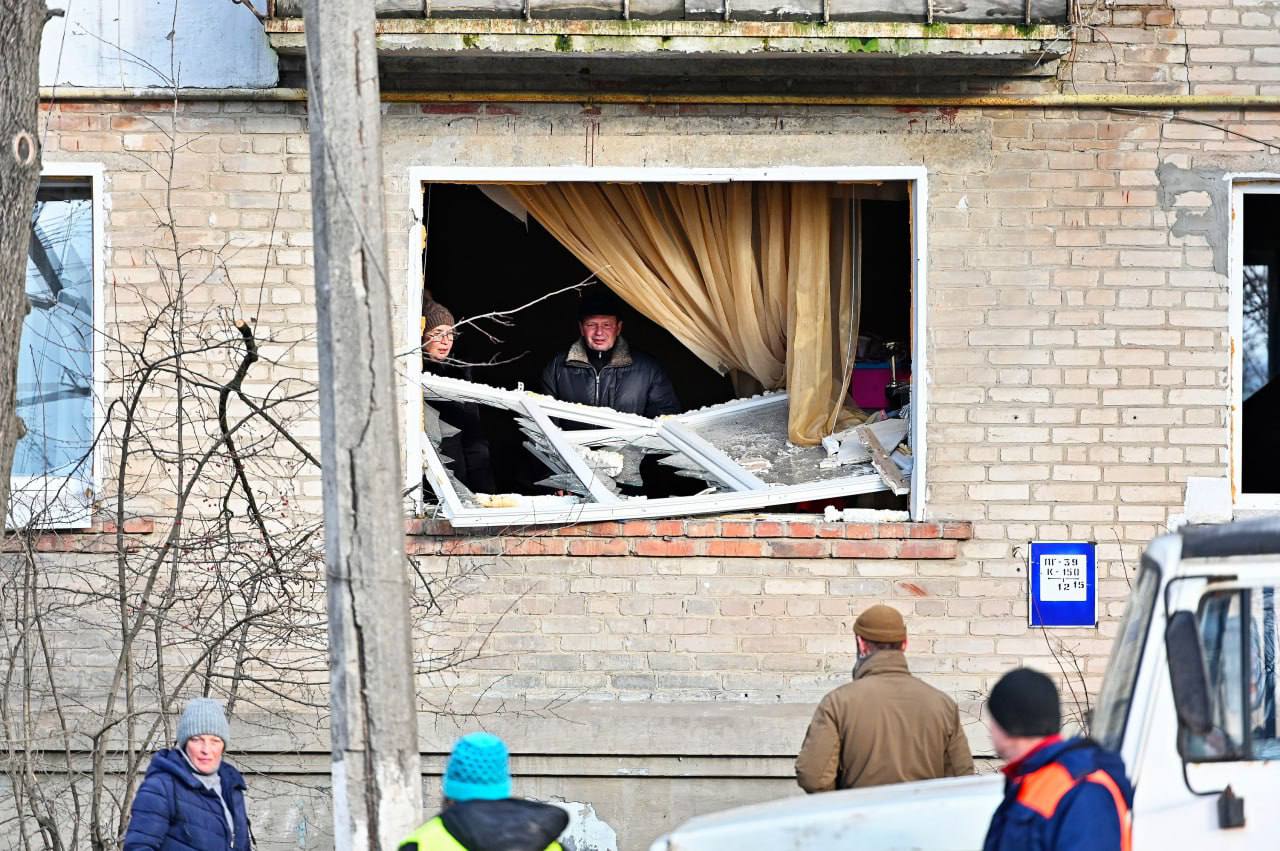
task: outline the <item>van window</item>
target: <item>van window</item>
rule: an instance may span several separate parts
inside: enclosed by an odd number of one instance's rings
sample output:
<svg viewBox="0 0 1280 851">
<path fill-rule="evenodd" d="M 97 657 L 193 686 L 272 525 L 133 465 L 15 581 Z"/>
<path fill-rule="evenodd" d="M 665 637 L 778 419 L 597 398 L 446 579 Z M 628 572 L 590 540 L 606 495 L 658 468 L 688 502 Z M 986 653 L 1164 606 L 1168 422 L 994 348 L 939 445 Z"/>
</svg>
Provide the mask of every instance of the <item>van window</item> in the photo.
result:
<svg viewBox="0 0 1280 851">
<path fill-rule="evenodd" d="M 1251 594 L 1250 617 L 1252 644 L 1251 650 L 1252 672 L 1247 684 L 1252 755 L 1256 759 L 1280 759 L 1280 739 L 1277 735 L 1276 702 L 1277 691 L 1276 672 L 1277 648 L 1276 591 L 1273 586 L 1254 590 Z"/>
<path fill-rule="evenodd" d="M 1122 743 L 1124 728 L 1136 685 L 1140 662 L 1159 587 L 1159 571 L 1153 567 L 1143 567 L 1129 599 L 1118 638 L 1114 645 L 1090 731 L 1091 735 L 1105 747 L 1118 752 Z"/>
<path fill-rule="evenodd" d="M 1182 745 L 1184 753 L 1189 761 L 1239 760 L 1263 760 L 1280 758 L 1280 738 L 1277 734 L 1276 703 L 1276 664 L 1278 643 L 1275 587 L 1260 587 L 1210 593 L 1203 598 L 1199 612 L 1200 631 L 1204 649 L 1214 727 L 1209 734 L 1188 736 Z"/>
</svg>

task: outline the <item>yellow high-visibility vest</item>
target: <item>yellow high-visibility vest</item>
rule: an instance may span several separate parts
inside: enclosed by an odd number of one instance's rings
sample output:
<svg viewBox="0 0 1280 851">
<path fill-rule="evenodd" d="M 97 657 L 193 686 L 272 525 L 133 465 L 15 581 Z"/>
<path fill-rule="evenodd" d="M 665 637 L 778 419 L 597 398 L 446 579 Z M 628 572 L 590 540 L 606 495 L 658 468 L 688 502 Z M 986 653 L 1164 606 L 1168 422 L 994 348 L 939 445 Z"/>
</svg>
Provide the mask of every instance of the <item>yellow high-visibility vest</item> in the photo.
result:
<svg viewBox="0 0 1280 851">
<path fill-rule="evenodd" d="M 399 844 L 399 851 L 470 851 L 455 838 L 446 829 L 441 818 L 437 816 L 424 824 Z M 553 840 L 544 851 L 562 851 L 560 844 Z"/>
</svg>

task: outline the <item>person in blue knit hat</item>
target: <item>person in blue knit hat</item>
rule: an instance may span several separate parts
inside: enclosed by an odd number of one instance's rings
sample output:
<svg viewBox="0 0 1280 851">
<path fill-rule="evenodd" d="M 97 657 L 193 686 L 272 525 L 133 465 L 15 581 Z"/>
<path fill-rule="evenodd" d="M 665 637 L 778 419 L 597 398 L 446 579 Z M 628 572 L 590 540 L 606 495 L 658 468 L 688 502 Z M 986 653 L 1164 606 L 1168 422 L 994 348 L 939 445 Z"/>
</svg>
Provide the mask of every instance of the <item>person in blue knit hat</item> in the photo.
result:
<svg viewBox="0 0 1280 851">
<path fill-rule="evenodd" d="M 477 732 L 464 735 L 454 746 L 446 767 L 443 783 L 443 804 L 441 812 L 416 830 L 399 845 L 400 851 L 562 851 L 557 839 L 568 825 L 569 815 L 561 808 L 535 801 L 513 798 L 508 749 L 502 739 L 489 733 Z"/>
<path fill-rule="evenodd" d="M 158 751 L 153 756 L 133 802 L 122 851 L 252 851 L 252 837 L 244 800 L 245 784 L 242 775 L 222 758 L 230 739 L 229 725 L 221 705 L 213 699 L 200 697 L 188 703 L 178 722 L 175 747 Z"/>
</svg>

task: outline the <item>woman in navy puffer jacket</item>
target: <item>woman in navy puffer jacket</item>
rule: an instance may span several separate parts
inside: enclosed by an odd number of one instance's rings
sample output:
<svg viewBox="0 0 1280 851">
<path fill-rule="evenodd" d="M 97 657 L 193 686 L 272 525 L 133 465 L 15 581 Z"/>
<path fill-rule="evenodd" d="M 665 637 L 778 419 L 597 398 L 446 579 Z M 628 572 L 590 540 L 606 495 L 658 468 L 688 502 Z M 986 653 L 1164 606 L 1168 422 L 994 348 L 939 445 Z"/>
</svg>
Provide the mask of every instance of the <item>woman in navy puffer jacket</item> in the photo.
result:
<svg viewBox="0 0 1280 851">
<path fill-rule="evenodd" d="M 136 794 L 123 844 L 123 851 L 252 851 L 252 838 L 244 800 L 245 783 L 240 773 L 222 759 L 229 734 L 229 726 L 220 705 L 208 698 L 196 698 L 188 704 L 179 722 L 176 748 L 160 750 L 153 755 L 144 779 Z"/>
</svg>

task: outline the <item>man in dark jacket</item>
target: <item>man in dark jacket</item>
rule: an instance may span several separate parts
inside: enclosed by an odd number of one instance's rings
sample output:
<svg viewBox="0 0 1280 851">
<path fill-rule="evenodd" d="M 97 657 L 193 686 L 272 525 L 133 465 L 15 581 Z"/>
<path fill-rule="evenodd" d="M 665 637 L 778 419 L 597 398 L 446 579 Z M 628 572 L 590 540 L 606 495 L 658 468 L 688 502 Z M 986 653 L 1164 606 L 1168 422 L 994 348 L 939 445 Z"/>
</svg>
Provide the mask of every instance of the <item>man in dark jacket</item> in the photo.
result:
<svg viewBox="0 0 1280 851">
<path fill-rule="evenodd" d="M 1059 692 L 1048 676 L 1023 667 L 1005 674 L 993 689 L 987 703 L 992 743 L 998 755 L 1005 760 L 1005 798 L 993 815 L 983 851 L 1128 851 L 1131 847 L 1131 811 L 1133 792 L 1120 758 L 1087 738 L 1061 739 Z"/>
<path fill-rule="evenodd" d="M 441 813 L 416 830 L 400 844 L 399 851 L 562 851 L 557 839 L 568 825 L 569 817 L 566 811 L 553 805 L 513 798 L 507 746 L 501 739 L 489 733 L 472 733 L 463 737 L 455 744 L 446 767 L 443 785 L 444 805 Z"/>
<path fill-rule="evenodd" d="M 189 702 L 180 719 L 177 730 L 177 748 L 161 750 L 154 754 L 135 797 L 122 851 L 251 851 L 251 833 L 244 800 L 245 784 L 241 773 L 222 759 L 229 736 L 229 726 L 220 705 L 210 698 L 196 698 Z"/>
<path fill-rule="evenodd" d="M 668 376 L 656 359 L 644 353 L 633 351 L 622 336 L 621 303 L 607 288 L 595 287 L 581 300 L 579 312 L 580 339 L 567 350 L 556 355 L 542 371 L 542 391 L 558 400 L 607 407 L 623 412 L 652 417 L 680 412 L 680 405 Z"/>
<path fill-rule="evenodd" d="M 948 696 L 910 674 L 904 653 L 907 639 L 905 623 L 899 611 L 884 605 L 873 605 L 859 615 L 854 625 L 859 655 L 852 681 L 827 694 L 816 709 L 795 764 L 797 781 L 805 791 L 811 793 L 972 774 L 974 767 L 956 703 Z"/>
</svg>

